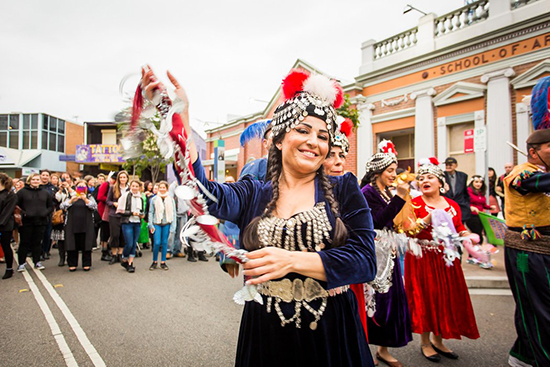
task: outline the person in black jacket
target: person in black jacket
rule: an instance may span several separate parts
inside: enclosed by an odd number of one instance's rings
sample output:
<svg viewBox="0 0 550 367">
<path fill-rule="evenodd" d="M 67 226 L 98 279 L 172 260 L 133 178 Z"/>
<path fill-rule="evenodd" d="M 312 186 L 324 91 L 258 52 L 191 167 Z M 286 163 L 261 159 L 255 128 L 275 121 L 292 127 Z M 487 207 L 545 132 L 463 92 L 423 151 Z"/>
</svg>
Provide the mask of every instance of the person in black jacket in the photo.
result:
<svg viewBox="0 0 550 367">
<path fill-rule="evenodd" d="M 468 175 L 466 173 L 458 171 L 456 169 L 458 165 L 457 160 L 453 157 L 448 157 L 445 161 L 446 170 L 445 175 L 446 186 L 447 191 L 443 195 L 448 198 L 453 200 L 460 206 L 462 217 L 462 222 L 465 223 L 471 216 L 470 201 L 470 197 L 467 190 Z"/>
<path fill-rule="evenodd" d="M 42 258 L 47 261 L 50 257 L 51 241 L 52 221 L 52 217 L 50 216 L 46 227 L 44 231 L 42 242 Z M 40 182 L 40 188 L 45 189 L 51 196 L 53 201 L 54 196 L 58 189 L 50 181 L 50 171 L 46 169 L 47 170 L 41 170 L 40 175 L 41 184 Z"/>
<path fill-rule="evenodd" d="M 5 258 L 6 264 L 6 271 L 2 279 L 7 279 L 13 277 L 13 253 L 10 244 L 12 237 L 12 233 L 15 227 L 14 218 L 13 214 L 17 202 L 17 198 L 15 194 L 12 190 L 12 179 L 4 173 L 0 173 L 0 241 Z"/>
<path fill-rule="evenodd" d="M 21 208 L 22 214 L 22 225 L 19 229 L 21 239 L 18 254 L 19 266 L 17 271 L 21 272 L 25 271 L 26 256 L 29 250 L 32 250 L 33 261 L 36 269 L 42 270 L 44 267 L 40 261 L 40 256 L 42 252 L 41 244 L 45 230 L 53 210 L 53 202 L 52 197 L 49 192 L 40 188 L 41 179 L 39 174 L 35 173 L 28 176 L 26 186 L 17 193 L 17 205 Z"/>
<path fill-rule="evenodd" d="M 87 190 L 87 185 L 85 180 L 79 180 L 76 184 L 76 196 L 67 199 L 60 205 L 61 209 L 66 210 L 67 214 L 67 218 L 65 228 L 65 245 L 67 253 L 67 261 L 71 272 L 76 271 L 78 263 L 78 253 L 82 250 L 82 265 L 84 271 L 89 271 L 92 264 L 92 249 L 96 242 L 94 227 L 93 213 L 97 208 L 97 204 L 92 196 Z"/>
</svg>

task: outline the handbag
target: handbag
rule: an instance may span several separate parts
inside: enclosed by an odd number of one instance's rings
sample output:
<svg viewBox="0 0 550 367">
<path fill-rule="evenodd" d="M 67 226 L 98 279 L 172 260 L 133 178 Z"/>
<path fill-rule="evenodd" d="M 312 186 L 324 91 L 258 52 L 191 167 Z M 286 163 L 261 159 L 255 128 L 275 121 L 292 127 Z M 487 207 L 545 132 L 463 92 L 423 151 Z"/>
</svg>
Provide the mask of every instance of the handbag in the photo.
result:
<svg viewBox="0 0 550 367">
<path fill-rule="evenodd" d="M 62 224 L 64 224 L 65 218 L 63 210 L 59 209 L 53 213 L 52 220 L 52 225 L 55 226 Z"/>
</svg>

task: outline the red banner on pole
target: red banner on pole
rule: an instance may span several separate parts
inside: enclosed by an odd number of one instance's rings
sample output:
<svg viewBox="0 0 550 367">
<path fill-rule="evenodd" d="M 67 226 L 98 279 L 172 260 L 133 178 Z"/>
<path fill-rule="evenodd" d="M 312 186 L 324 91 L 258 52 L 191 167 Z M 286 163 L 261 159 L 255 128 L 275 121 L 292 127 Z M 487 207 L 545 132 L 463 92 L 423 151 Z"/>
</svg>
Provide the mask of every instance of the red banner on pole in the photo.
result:
<svg viewBox="0 0 550 367">
<path fill-rule="evenodd" d="M 464 153 L 473 153 L 474 151 L 474 131 L 473 129 L 469 129 L 464 131 Z"/>
</svg>

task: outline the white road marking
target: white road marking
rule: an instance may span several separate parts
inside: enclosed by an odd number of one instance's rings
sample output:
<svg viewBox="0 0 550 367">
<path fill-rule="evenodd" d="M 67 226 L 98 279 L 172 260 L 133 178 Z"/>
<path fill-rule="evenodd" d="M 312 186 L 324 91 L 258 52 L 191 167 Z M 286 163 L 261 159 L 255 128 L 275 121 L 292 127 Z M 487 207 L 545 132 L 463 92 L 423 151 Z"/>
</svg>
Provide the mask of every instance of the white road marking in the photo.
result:
<svg viewBox="0 0 550 367">
<path fill-rule="evenodd" d="M 34 280 L 28 273 L 27 271 L 22 272 L 22 273 L 30 288 L 40 308 L 43 313 L 62 354 L 67 366 L 70 367 L 78 367 L 78 365 L 57 323 L 51 311 Z"/>
<path fill-rule="evenodd" d="M 38 270 L 33 267 L 33 269 L 38 278 L 42 283 L 56 304 L 59 308 L 70 325 L 82 346 L 90 358 L 95 367 L 106 367 L 106 364 L 90 341 L 87 336 L 70 310 L 51 284 L 43 274 L 41 270 Z"/>
</svg>

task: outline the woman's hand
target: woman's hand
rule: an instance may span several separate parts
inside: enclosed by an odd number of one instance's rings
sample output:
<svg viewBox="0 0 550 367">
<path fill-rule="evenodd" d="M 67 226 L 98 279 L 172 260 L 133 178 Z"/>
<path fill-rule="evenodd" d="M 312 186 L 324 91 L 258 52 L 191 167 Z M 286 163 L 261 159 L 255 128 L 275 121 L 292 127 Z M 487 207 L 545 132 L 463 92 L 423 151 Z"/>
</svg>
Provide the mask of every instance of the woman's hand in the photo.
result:
<svg viewBox="0 0 550 367">
<path fill-rule="evenodd" d="M 472 213 L 477 213 L 475 214 L 479 213 L 479 209 L 473 206 L 470 207 Z"/>
<path fill-rule="evenodd" d="M 189 103 L 189 101 L 187 95 L 185 91 L 174 76 L 168 71 L 167 70 L 167 75 L 170 81 L 173 85 L 175 88 L 175 92 L 178 97 L 184 104 L 184 110 L 188 109 Z"/>
<path fill-rule="evenodd" d="M 280 278 L 293 271 L 293 258 L 291 252 L 286 250 L 274 247 L 269 247 L 247 253 L 247 256 L 250 260 L 242 265 L 244 269 L 243 274 L 246 277 L 252 277 L 247 282 L 247 284 L 259 284 L 270 280 Z"/>
<path fill-rule="evenodd" d="M 155 89 L 165 89 L 164 85 L 159 81 L 152 70 L 149 65 L 142 68 L 142 79 L 141 81 L 142 89 L 146 97 L 150 101 L 152 101 L 154 94 Z"/>
<path fill-rule="evenodd" d="M 79 201 L 79 197 L 75 196 L 76 197 L 71 198 L 69 202 L 72 204 L 76 202 L 78 199 Z"/>
<path fill-rule="evenodd" d="M 113 206 L 116 208 L 118 208 L 118 202 L 113 202 Z"/>
<path fill-rule="evenodd" d="M 405 182 L 401 184 L 400 184 L 397 185 L 396 189 L 397 195 L 401 198 L 405 200 L 409 193 L 410 187 L 409 183 Z"/>
<path fill-rule="evenodd" d="M 149 230 L 151 234 L 154 234 L 155 230 L 155 228 L 154 227 L 150 227 Z"/>
</svg>

